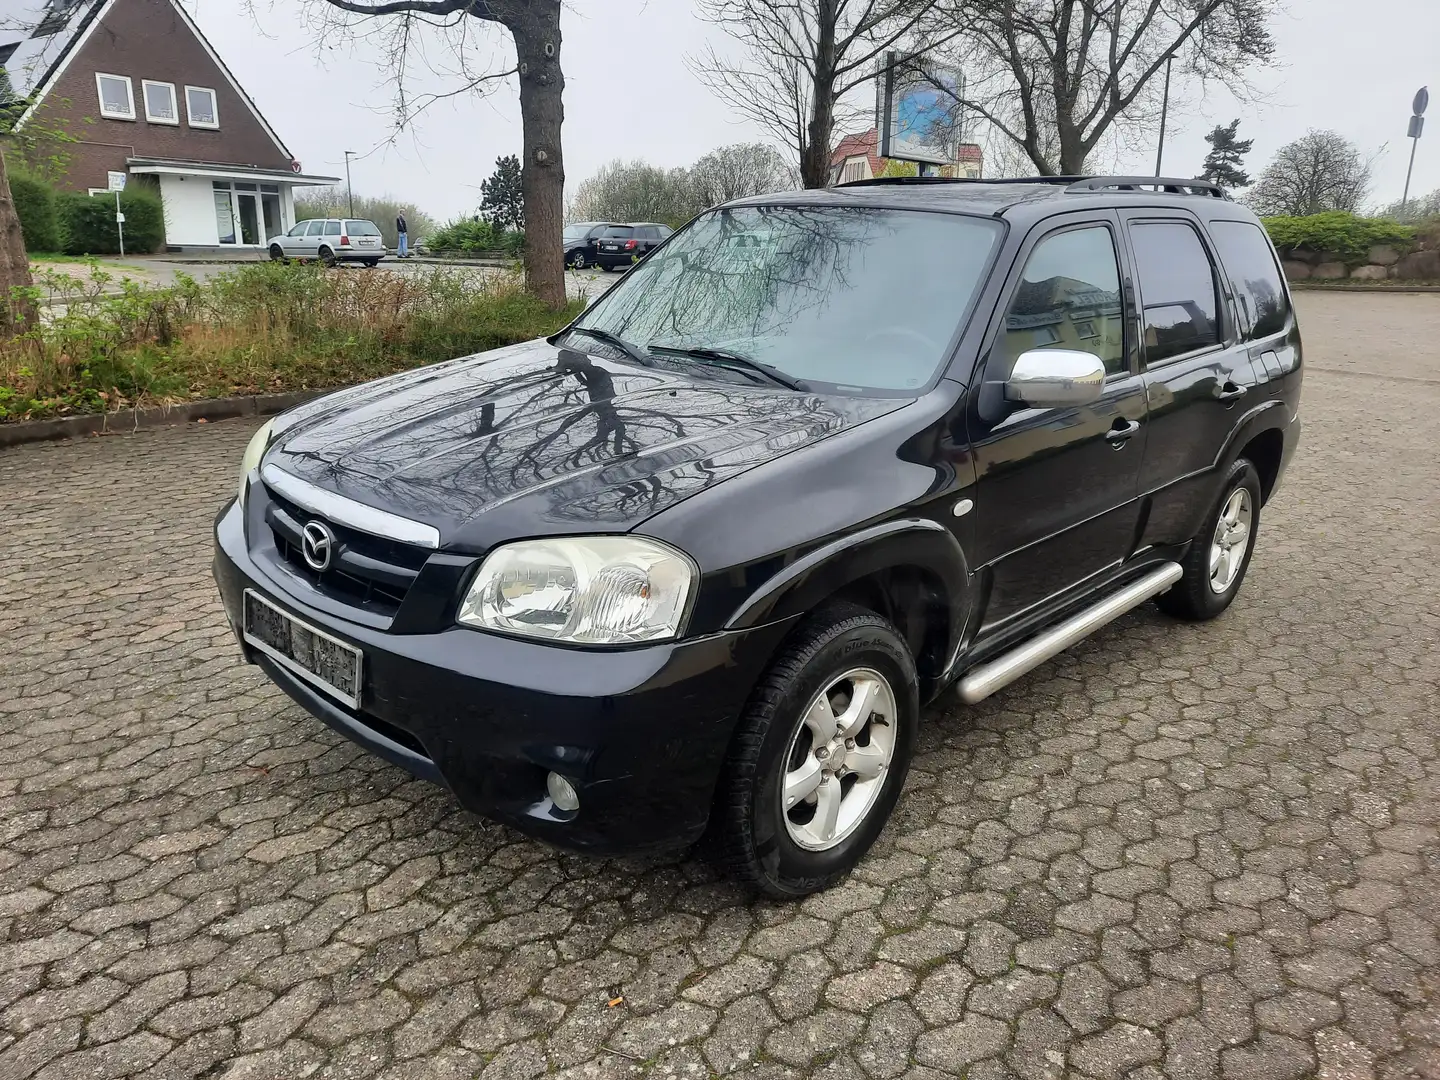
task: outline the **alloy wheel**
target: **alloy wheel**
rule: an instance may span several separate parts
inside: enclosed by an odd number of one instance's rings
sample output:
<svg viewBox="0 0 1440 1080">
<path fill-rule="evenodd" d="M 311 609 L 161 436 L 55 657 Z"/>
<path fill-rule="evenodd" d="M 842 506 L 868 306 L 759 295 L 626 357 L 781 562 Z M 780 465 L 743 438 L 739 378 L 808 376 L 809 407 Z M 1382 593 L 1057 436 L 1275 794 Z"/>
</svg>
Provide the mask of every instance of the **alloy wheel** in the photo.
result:
<svg viewBox="0 0 1440 1080">
<path fill-rule="evenodd" d="M 1235 489 L 1226 501 L 1218 518 L 1210 552 L 1210 587 L 1216 594 L 1225 593 L 1234 583 L 1244 562 L 1252 532 L 1253 514 L 1249 489 L 1242 486 Z"/>
<path fill-rule="evenodd" d="M 796 726 L 786 758 L 780 797 L 789 837 L 803 849 L 822 852 L 841 843 L 857 829 L 874 806 L 886 782 L 895 750 L 898 716 L 895 694 L 886 678 L 873 669 L 855 668 L 836 677 L 810 702 Z"/>
</svg>

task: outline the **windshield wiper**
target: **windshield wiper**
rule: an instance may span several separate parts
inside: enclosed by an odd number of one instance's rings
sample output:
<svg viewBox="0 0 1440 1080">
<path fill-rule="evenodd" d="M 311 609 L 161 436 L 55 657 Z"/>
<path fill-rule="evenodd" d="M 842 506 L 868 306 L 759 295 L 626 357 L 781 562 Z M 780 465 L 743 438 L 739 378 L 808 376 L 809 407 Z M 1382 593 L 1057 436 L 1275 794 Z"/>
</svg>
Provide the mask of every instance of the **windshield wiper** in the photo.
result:
<svg viewBox="0 0 1440 1080">
<path fill-rule="evenodd" d="M 775 367 L 728 350 L 703 347 L 685 347 L 651 343 L 648 347 L 653 351 L 690 357 L 709 363 L 759 375 L 774 383 L 796 391 L 805 391 L 807 387 L 805 383 Z"/>
<path fill-rule="evenodd" d="M 655 366 L 655 360 L 638 346 L 606 330 L 585 326 L 571 328 L 570 333 L 586 335 L 609 344 L 622 351 L 633 360 L 642 365 L 649 367 Z"/>
</svg>

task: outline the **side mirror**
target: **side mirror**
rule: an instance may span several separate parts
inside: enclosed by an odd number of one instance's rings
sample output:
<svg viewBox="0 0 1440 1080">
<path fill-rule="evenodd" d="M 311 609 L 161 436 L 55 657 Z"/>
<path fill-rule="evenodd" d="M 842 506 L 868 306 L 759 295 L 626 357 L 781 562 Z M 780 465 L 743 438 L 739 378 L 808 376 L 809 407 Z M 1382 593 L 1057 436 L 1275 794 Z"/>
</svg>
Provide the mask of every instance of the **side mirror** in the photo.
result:
<svg viewBox="0 0 1440 1080">
<path fill-rule="evenodd" d="M 1037 408 L 1057 408 L 1081 406 L 1093 403 L 1100 398 L 1105 376 L 1104 364 L 1099 357 L 1091 353 L 1075 350 L 1051 349 L 1033 349 L 1020 354 L 1005 385 L 1005 399 Z"/>
</svg>

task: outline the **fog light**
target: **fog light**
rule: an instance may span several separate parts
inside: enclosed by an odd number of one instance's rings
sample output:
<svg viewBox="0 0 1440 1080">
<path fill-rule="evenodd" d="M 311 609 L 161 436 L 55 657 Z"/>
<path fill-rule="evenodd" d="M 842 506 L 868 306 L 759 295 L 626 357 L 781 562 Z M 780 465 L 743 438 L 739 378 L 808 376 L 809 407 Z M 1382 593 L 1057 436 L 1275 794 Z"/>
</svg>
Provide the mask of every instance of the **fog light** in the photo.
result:
<svg viewBox="0 0 1440 1080">
<path fill-rule="evenodd" d="M 556 808 L 565 812 L 572 812 L 578 810 L 579 804 L 578 794 L 569 781 L 557 773 L 551 771 L 547 777 L 547 790 Z"/>
</svg>

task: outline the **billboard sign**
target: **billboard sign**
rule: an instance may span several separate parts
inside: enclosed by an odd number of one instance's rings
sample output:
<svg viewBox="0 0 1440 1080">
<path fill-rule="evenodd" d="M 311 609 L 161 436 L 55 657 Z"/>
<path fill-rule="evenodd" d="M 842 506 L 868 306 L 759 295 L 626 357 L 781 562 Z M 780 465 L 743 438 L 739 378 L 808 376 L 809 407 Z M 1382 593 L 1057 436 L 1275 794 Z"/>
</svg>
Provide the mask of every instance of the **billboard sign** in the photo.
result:
<svg viewBox="0 0 1440 1080">
<path fill-rule="evenodd" d="M 933 164 L 954 163 L 959 140 L 958 116 L 962 81 L 959 71 L 916 59 L 897 59 L 892 53 L 880 74 L 877 98 L 877 120 L 881 135 L 879 153 L 880 157 Z"/>
</svg>

